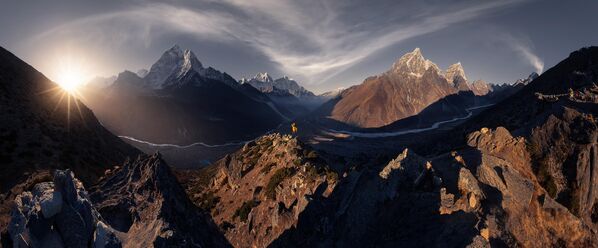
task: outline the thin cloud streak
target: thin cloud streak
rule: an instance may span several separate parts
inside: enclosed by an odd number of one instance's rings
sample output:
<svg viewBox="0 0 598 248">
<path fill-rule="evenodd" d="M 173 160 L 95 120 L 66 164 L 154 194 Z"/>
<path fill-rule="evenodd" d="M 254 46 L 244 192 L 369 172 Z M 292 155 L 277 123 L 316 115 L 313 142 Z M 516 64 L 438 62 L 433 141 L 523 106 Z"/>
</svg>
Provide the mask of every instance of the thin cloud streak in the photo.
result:
<svg viewBox="0 0 598 248">
<path fill-rule="evenodd" d="M 294 77 L 300 76 L 309 84 L 322 83 L 380 50 L 412 38 L 437 31 L 458 23 L 470 20 L 508 6 L 521 2 L 521 0 L 495 1 L 461 7 L 457 10 L 452 11 L 441 8 L 442 12 L 438 13 L 426 11 L 408 20 L 399 21 L 383 25 L 361 27 L 363 23 L 352 23 L 340 19 L 340 6 L 327 2 L 303 5 L 299 1 L 265 0 L 254 2 L 250 5 L 244 1 L 234 0 L 207 2 L 217 3 L 233 11 L 206 8 L 198 9 L 162 4 L 151 4 L 126 10 L 95 15 L 64 24 L 37 36 L 34 40 L 38 42 L 45 39 L 60 37 L 78 37 L 86 42 L 102 43 L 104 45 L 120 45 L 132 43 L 143 44 L 148 47 L 153 40 L 170 33 L 181 33 L 193 36 L 199 40 L 213 40 L 221 42 L 244 42 L 267 56 L 280 70 Z M 515 46 L 539 71 L 543 69 L 543 62 L 525 46 Z"/>
<path fill-rule="evenodd" d="M 505 34 L 503 37 L 503 41 L 514 51 L 523 59 L 530 64 L 534 68 L 536 73 L 541 74 L 544 69 L 544 61 L 537 55 L 533 51 L 533 46 L 530 40 L 522 37 L 516 37 L 512 35 Z"/>
</svg>

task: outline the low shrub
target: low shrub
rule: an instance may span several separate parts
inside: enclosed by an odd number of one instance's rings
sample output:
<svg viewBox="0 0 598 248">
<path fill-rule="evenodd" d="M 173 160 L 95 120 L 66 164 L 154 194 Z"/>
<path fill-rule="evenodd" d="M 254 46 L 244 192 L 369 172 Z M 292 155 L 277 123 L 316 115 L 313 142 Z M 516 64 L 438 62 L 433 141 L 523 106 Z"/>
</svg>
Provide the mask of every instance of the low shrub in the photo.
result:
<svg viewBox="0 0 598 248">
<path fill-rule="evenodd" d="M 239 217 L 242 222 L 243 220 L 243 222 L 247 220 L 248 216 L 252 209 L 258 205 L 260 203 L 254 200 L 250 200 L 245 202 L 234 212 L 233 219 L 237 217 Z"/>
<path fill-rule="evenodd" d="M 275 199 L 276 197 L 276 187 L 283 181 L 294 173 L 294 169 L 286 167 L 288 168 L 283 168 L 279 169 L 271 176 L 267 185 L 266 186 L 265 192 L 266 196 L 270 199 Z"/>
</svg>

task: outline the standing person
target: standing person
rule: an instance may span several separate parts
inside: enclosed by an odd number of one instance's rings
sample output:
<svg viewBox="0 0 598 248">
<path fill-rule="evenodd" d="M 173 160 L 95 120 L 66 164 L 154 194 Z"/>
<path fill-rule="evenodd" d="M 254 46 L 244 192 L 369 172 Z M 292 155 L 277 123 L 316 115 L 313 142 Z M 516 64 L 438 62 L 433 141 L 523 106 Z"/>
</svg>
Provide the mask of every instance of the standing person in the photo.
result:
<svg viewBox="0 0 598 248">
<path fill-rule="evenodd" d="M 292 123 L 291 124 L 291 132 L 293 135 L 297 133 L 298 129 L 295 122 L 294 122 Z"/>
</svg>

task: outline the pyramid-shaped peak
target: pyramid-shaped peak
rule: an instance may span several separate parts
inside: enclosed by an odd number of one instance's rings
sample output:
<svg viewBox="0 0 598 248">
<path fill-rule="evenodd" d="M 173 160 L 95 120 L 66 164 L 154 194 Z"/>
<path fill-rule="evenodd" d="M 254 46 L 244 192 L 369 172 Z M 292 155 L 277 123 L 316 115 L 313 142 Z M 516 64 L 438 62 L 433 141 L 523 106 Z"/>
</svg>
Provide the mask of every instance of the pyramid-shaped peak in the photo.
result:
<svg viewBox="0 0 598 248">
<path fill-rule="evenodd" d="M 203 71 L 204 68 L 193 52 L 189 49 L 183 50 L 179 45 L 175 44 L 174 46 L 164 52 L 160 58 L 153 64 L 145 78 L 151 88 L 162 88 L 167 78 L 168 78 L 172 75 L 179 77 L 192 70 L 199 72 Z"/>
</svg>

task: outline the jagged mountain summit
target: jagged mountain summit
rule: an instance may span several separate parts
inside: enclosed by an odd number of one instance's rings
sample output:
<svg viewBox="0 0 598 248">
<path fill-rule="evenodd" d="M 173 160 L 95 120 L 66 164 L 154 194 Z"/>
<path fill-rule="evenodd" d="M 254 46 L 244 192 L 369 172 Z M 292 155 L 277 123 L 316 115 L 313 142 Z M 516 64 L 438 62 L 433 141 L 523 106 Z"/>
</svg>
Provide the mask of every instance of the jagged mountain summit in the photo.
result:
<svg viewBox="0 0 598 248">
<path fill-rule="evenodd" d="M 151 67 L 144 79 L 148 86 L 154 89 L 163 89 L 168 87 L 179 86 L 182 81 L 181 79 L 192 71 L 197 72 L 202 77 L 210 79 L 218 80 L 230 85 L 236 84 L 235 80 L 226 73 L 222 73 L 210 67 L 204 68 L 202 64 L 191 50 L 183 50 L 177 45 L 175 45 L 164 53 Z"/>
<path fill-rule="evenodd" d="M 411 52 L 404 55 L 393 64 L 390 70 L 377 76 L 369 77 L 361 84 L 344 91 L 336 101 L 328 114 L 331 119 L 359 127 L 379 127 L 387 125 L 404 118 L 415 115 L 430 105 L 448 96 L 463 92 L 467 94 L 472 91 L 462 66 L 458 63 L 451 65 L 446 72 L 441 71 L 437 65 L 423 57 L 421 49 L 417 48 Z M 452 110 L 460 108 L 451 105 L 461 105 L 461 103 L 453 103 L 447 102 L 442 109 L 451 109 L 451 114 L 447 112 L 448 116 L 454 114 Z M 481 87 L 482 82 L 478 82 L 476 87 Z M 461 102 L 469 100 L 462 99 Z M 462 111 L 457 111 L 460 115 Z"/>
</svg>

